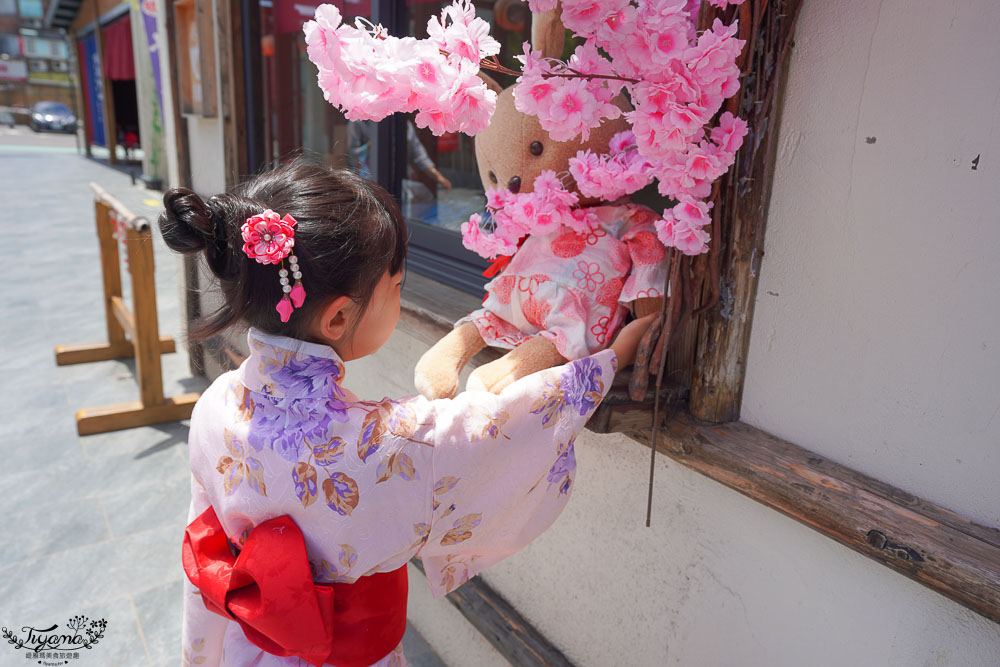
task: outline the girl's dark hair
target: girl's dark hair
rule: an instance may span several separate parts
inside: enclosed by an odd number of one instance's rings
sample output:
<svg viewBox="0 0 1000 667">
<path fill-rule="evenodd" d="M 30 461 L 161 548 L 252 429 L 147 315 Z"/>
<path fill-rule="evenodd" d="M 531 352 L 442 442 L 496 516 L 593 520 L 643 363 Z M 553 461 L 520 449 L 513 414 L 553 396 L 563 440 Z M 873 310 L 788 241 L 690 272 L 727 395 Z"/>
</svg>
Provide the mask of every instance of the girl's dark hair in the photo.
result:
<svg viewBox="0 0 1000 667">
<path fill-rule="evenodd" d="M 207 264 L 220 283 L 225 302 L 218 310 L 190 326 L 189 337 L 195 340 L 206 339 L 242 321 L 266 333 L 308 339 L 307 328 L 315 313 L 332 298 L 348 294 L 364 313 L 377 284 L 387 270 L 393 275 L 401 271 L 406 254 L 407 230 L 397 203 L 385 189 L 349 170 L 329 167 L 299 156 L 234 188 L 231 192 L 205 199 L 185 188 L 170 189 L 164 196 L 165 209 L 158 220 L 162 235 L 169 248 L 184 253 L 204 252 Z M 241 228 L 247 219 L 269 208 L 282 216 L 289 214 L 297 221 L 293 254 L 297 256 L 307 297 L 301 308 L 295 310 L 286 324 L 281 322 L 275 307 L 283 295 L 276 265 L 258 263 L 244 254 Z"/>
</svg>

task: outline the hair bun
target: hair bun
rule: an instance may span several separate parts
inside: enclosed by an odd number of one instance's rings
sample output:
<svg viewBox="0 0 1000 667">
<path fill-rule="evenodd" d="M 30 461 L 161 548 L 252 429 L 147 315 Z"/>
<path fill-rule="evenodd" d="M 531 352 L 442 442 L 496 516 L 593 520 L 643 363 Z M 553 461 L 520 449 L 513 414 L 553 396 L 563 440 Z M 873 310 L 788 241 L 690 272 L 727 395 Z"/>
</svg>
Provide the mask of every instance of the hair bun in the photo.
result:
<svg viewBox="0 0 1000 667">
<path fill-rule="evenodd" d="M 173 188 L 164 194 L 164 212 L 160 215 L 159 222 L 161 233 L 168 247 L 182 253 L 191 253 L 204 250 L 215 244 L 215 225 L 212 219 L 212 211 L 203 199 L 197 194 L 187 188 Z"/>
</svg>

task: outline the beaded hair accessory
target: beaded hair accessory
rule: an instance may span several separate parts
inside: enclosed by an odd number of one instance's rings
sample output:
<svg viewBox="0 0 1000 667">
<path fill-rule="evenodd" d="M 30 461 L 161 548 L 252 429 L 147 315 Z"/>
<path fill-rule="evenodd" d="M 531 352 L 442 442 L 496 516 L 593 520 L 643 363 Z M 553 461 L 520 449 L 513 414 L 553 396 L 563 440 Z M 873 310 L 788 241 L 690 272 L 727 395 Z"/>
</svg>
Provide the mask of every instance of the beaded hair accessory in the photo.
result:
<svg viewBox="0 0 1000 667">
<path fill-rule="evenodd" d="M 304 301 L 306 294 L 301 282 L 302 275 L 295 255 L 289 256 L 294 245 L 294 228 L 298 222 L 287 213 L 283 218 L 268 208 L 264 212 L 248 218 L 241 228 L 244 243 L 243 250 L 248 257 L 262 264 L 280 264 L 279 279 L 283 294 L 276 307 L 282 323 L 287 322 L 295 308 L 299 308 Z M 294 286 L 289 285 L 289 269 L 295 281 Z M 288 256 L 289 268 L 285 269 L 284 260 Z"/>
</svg>

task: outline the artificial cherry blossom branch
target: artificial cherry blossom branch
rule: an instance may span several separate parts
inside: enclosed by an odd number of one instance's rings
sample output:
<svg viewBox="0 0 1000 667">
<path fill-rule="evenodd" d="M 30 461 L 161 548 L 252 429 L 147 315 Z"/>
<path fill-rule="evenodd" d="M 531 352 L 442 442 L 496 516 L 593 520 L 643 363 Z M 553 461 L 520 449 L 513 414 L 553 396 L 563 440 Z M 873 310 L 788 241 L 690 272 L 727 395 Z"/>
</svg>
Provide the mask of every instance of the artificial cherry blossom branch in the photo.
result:
<svg viewBox="0 0 1000 667">
<path fill-rule="evenodd" d="M 592 80 L 604 79 L 609 80 L 615 80 L 633 84 L 637 84 L 641 80 L 617 75 L 588 74 L 572 68 L 567 68 L 568 73 L 547 72 L 540 75 L 544 78 L 574 78 Z M 480 68 L 485 69 L 499 73 L 514 76 L 520 76 L 523 72 L 514 70 L 503 65 L 494 57 L 489 59 L 483 59 L 480 63 Z M 448 55 L 445 51 L 441 53 Z"/>
<path fill-rule="evenodd" d="M 561 0 L 563 24 L 583 40 L 567 62 L 546 58 L 525 43 L 521 73 L 504 66 L 496 59 L 500 44 L 489 35 L 489 24 L 476 16 L 471 0 L 456 0 L 428 22 L 426 40 L 392 37 L 380 26 L 342 26 L 340 11 L 332 5 L 321 5 L 305 28 L 309 56 L 319 69 L 319 83 L 327 100 L 343 109 L 348 120 L 379 120 L 395 112 L 416 112 L 414 123 L 439 135 L 445 132 L 477 133 L 488 125 L 496 104 L 496 95 L 478 75 L 481 68 L 519 77 L 513 93 L 518 111 L 536 116 L 553 141 L 584 140 L 604 121 L 624 117 L 631 129 L 624 144 L 579 153 L 569 161 L 570 171 L 584 197 L 613 201 L 656 181 L 661 194 L 678 202 L 655 224 L 662 244 L 690 255 L 707 252 L 710 202 L 706 201 L 713 183 L 729 169 L 747 131 L 746 123 L 727 111 L 714 129 L 705 127 L 740 86 L 740 71 L 735 62 L 746 42 L 735 37 L 737 22 L 727 26 L 717 19 L 700 34 L 695 28 L 700 1 L 688 0 L 624 0 Z M 463 242 L 484 256 L 513 253 L 526 234 L 541 231 L 554 219 L 582 232 L 589 229 L 588 219 L 572 211 L 565 189 L 552 182 L 543 196 L 495 196 L 493 201 L 519 205 L 521 212 L 508 215 L 492 205 L 493 231 L 482 231 L 478 214 L 463 226 Z M 528 0 L 535 12 L 554 9 L 556 0 Z M 624 88 L 635 108 L 624 112 L 615 102 Z M 540 206 L 548 213 L 542 222 L 527 220 Z M 742 0 L 710 0 L 712 5 L 741 4 Z"/>
</svg>

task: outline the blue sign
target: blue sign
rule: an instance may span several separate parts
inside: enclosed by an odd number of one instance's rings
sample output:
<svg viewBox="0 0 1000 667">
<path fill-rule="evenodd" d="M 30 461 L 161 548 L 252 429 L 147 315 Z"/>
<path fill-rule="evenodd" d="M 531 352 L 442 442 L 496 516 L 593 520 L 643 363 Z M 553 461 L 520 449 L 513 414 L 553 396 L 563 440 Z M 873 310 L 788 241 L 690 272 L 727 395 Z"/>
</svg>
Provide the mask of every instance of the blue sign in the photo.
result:
<svg viewBox="0 0 1000 667">
<path fill-rule="evenodd" d="M 84 50 L 84 64 L 86 71 L 86 77 L 88 89 L 88 100 L 93 133 L 92 143 L 99 146 L 106 146 L 105 123 L 103 108 L 104 102 L 103 79 L 96 38 L 96 30 L 82 39 Z"/>
</svg>

